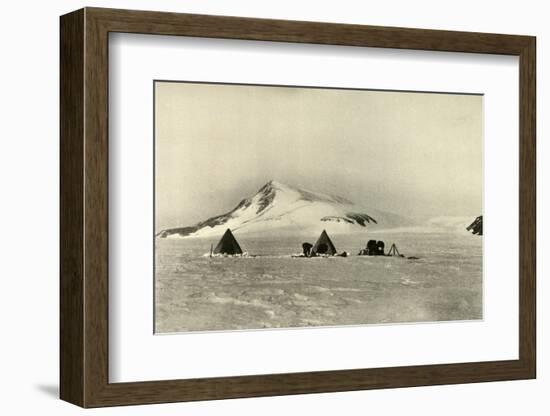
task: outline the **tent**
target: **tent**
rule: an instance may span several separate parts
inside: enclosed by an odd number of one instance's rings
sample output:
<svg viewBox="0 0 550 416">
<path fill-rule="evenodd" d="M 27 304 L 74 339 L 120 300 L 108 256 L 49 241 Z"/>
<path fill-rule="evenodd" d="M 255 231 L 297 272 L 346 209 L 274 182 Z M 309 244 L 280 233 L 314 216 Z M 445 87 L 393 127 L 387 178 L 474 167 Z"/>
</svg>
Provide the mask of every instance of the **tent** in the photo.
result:
<svg viewBox="0 0 550 416">
<path fill-rule="evenodd" d="M 337 254 L 337 250 L 324 229 L 319 238 L 313 247 L 312 252 L 316 254 L 324 254 L 333 255 Z"/>
<path fill-rule="evenodd" d="M 216 246 L 213 252 L 215 254 L 225 254 L 229 255 L 242 254 L 242 250 L 234 236 L 230 230 L 231 229 L 227 229 L 219 242 Z"/>
</svg>

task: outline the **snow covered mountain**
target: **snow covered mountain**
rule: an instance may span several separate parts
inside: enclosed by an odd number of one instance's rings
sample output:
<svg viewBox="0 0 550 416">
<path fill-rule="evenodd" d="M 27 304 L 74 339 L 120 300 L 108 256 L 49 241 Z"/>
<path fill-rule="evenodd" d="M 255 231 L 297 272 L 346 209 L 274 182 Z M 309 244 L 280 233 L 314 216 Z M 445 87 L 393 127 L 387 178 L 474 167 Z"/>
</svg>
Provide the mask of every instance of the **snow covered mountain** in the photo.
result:
<svg viewBox="0 0 550 416">
<path fill-rule="evenodd" d="M 338 233 L 344 233 L 363 232 L 372 227 L 381 228 L 391 228 L 412 225 L 410 220 L 397 215 L 373 209 L 365 209 L 342 197 L 301 189 L 272 180 L 263 186 L 254 196 L 244 199 L 232 210 L 224 214 L 213 217 L 191 226 L 161 230 L 156 237 L 165 238 L 198 237 L 220 236 L 228 228 L 240 234 L 277 234 L 281 233 L 302 234 L 317 234 L 325 228 L 329 234 Z"/>
</svg>

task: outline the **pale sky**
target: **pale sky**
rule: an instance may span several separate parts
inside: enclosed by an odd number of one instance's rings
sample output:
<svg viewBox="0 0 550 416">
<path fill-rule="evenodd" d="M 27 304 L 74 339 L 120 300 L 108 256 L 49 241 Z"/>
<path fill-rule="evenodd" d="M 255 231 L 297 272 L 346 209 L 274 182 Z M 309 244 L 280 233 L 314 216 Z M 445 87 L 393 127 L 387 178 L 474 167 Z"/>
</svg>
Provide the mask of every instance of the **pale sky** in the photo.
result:
<svg viewBox="0 0 550 416">
<path fill-rule="evenodd" d="M 156 229 L 190 225 L 230 210 L 243 198 L 251 196 L 270 179 L 313 190 L 339 195 L 368 208 L 375 208 L 413 217 L 452 216 L 474 216 L 482 214 L 483 164 L 483 96 L 469 95 L 237 85 L 155 82 Z"/>
</svg>

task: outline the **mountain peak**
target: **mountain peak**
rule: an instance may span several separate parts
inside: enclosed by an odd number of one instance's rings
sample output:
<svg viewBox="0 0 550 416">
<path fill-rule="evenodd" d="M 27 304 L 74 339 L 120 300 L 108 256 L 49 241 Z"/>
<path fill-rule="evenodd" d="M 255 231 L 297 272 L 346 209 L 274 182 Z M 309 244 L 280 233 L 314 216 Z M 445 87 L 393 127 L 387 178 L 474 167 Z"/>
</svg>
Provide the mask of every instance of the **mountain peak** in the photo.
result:
<svg viewBox="0 0 550 416">
<path fill-rule="evenodd" d="M 269 185 L 274 186 L 283 185 L 282 183 L 274 179 L 272 179 L 268 181 L 265 186 Z"/>
<path fill-rule="evenodd" d="M 337 196 L 304 189 L 272 179 L 266 183 L 253 195 L 240 201 L 238 205 L 232 210 L 223 214 L 210 218 L 191 226 L 164 230 L 159 233 L 159 237 L 178 236 L 199 236 L 220 235 L 227 228 L 240 233 L 247 232 L 268 233 L 285 230 L 291 233 L 304 232 L 317 233 L 320 227 L 330 227 L 329 233 L 363 231 L 368 224 L 373 225 L 377 224 L 379 218 L 387 226 L 400 221 L 397 217 L 381 213 L 375 210 L 367 210 L 375 213 L 376 220 L 363 209 L 347 199 Z"/>
<path fill-rule="evenodd" d="M 294 187 L 288 185 L 276 180 L 272 179 L 262 186 L 258 192 L 263 192 L 271 190 L 281 190 L 294 189 Z"/>
<path fill-rule="evenodd" d="M 309 202 L 327 202 L 347 205 L 351 205 L 354 203 L 343 197 L 332 195 L 310 190 L 286 184 L 276 180 L 272 179 L 259 189 L 258 194 L 263 195 L 263 203 L 271 203 L 279 193 L 283 194 L 289 198 Z"/>
</svg>

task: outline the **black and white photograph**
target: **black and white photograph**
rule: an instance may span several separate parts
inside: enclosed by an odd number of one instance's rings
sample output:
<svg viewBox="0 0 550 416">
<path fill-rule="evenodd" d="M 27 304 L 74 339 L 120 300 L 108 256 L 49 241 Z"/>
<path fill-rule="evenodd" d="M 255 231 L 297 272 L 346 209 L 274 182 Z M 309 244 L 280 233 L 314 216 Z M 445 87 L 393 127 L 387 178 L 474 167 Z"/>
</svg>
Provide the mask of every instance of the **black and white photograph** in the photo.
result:
<svg viewBox="0 0 550 416">
<path fill-rule="evenodd" d="M 547 416 L 550 385 L 548 306 L 550 295 L 548 249 L 550 222 L 543 219 L 550 205 L 550 129 L 540 129 L 549 120 L 541 103 L 550 103 L 550 26 L 545 2 L 468 1 L 444 8 L 436 0 L 368 2 L 229 1 L 20 1 L 2 5 L 3 148 L 0 153 L 2 240 L 2 395 L 0 415 L 108 416 L 179 415 L 207 416 L 362 415 L 451 416 Z"/>
<path fill-rule="evenodd" d="M 214 331 L 483 320 L 483 94 L 466 94 L 349 89 L 314 87 L 154 81 L 155 108 L 155 333 Z"/>
</svg>

